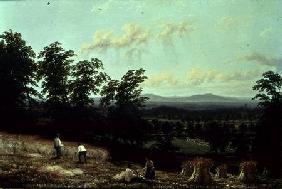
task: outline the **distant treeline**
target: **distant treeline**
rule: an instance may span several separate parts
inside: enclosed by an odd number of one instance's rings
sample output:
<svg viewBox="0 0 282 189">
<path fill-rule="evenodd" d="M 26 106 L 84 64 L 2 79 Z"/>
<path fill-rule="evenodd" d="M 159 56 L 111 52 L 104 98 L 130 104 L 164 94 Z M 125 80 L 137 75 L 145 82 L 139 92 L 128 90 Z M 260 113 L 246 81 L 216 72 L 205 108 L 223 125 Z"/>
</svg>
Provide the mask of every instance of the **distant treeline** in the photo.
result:
<svg viewBox="0 0 282 189">
<path fill-rule="evenodd" d="M 199 110 L 193 110 L 178 108 L 170 106 L 159 106 L 161 107 L 157 107 L 143 110 L 143 116 L 154 119 L 153 118 L 173 120 L 192 121 L 196 121 L 219 120 L 243 120 L 256 121 L 259 119 L 260 113 L 261 113 L 259 109 L 255 108 L 250 108 L 245 106 L 239 107 L 231 107 L 219 108 Z"/>
</svg>

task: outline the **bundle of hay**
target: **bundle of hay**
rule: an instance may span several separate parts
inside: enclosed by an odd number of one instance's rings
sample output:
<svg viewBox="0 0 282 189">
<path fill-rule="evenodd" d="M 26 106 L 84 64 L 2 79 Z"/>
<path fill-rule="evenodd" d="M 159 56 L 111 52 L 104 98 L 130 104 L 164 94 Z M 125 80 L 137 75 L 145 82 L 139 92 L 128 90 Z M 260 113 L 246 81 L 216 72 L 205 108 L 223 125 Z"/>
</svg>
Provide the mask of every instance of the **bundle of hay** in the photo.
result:
<svg viewBox="0 0 282 189">
<path fill-rule="evenodd" d="M 191 183 L 202 185 L 207 185 L 212 183 L 212 177 L 210 171 L 210 169 L 213 164 L 212 160 L 204 158 L 197 158 L 191 162 L 194 168 L 194 170 L 191 176 L 188 181 Z"/>
<path fill-rule="evenodd" d="M 218 166 L 216 170 L 216 177 L 219 178 L 227 178 L 227 165 L 225 164 L 221 164 L 223 165 Z"/>
<path fill-rule="evenodd" d="M 120 172 L 122 173 L 117 174 L 112 178 L 115 180 L 121 182 L 130 182 L 134 179 L 138 177 L 137 176 L 133 171 L 134 170 L 129 169 L 125 169 L 127 170 Z"/>
<path fill-rule="evenodd" d="M 240 171 L 241 171 L 238 178 L 239 178 L 239 180 L 245 183 L 250 183 L 255 182 L 256 178 L 257 164 L 257 162 L 253 161 L 245 161 L 240 164 Z"/>
<path fill-rule="evenodd" d="M 184 163 L 183 161 L 181 168 L 182 166 L 182 169 L 180 175 L 183 176 L 190 176 L 193 172 L 194 168 L 193 170 L 193 165 L 192 161 L 185 161 Z"/>
</svg>

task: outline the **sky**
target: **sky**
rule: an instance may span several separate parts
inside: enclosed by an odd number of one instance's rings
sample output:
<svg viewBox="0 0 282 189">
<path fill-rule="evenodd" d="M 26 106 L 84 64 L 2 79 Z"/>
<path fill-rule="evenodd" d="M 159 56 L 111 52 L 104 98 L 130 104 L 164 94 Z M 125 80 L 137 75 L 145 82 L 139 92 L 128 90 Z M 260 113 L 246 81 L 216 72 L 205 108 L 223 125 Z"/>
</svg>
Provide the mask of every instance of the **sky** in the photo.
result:
<svg viewBox="0 0 282 189">
<path fill-rule="evenodd" d="M 0 33 L 11 29 L 15 32 L 20 32 L 24 40 L 38 53 L 52 42 L 59 41 L 66 50 L 74 50 L 76 54 L 75 61 L 93 58 L 98 58 L 102 60 L 106 71 L 113 79 L 119 79 L 130 69 L 145 68 L 145 75 L 149 77 L 142 85 L 144 93 L 151 93 L 164 96 L 185 96 L 209 93 L 226 96 L 251 97 L 256 93 L 251 88 L 265 71 L 272 70 L 282 74 L 282 0 L 82 0 L 16 0 L 5 0 L 0 2 Z"/>
</svg>

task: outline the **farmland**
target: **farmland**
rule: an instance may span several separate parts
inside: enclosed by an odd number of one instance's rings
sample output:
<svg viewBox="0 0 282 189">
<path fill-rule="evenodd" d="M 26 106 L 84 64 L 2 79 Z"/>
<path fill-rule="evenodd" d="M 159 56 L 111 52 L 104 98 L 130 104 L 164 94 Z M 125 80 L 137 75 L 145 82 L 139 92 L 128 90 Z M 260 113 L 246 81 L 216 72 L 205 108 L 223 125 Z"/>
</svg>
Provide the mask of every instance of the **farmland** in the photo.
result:
<svg viewBox="0 0 282 189">
<path fill-rule="evenodd" d="M 111 177 L 125 169 L 126 162 L 110 162 L 110 154 L 105 150 L 87 144 L 89 160 L 87 164 L 78 164 L 74 155 L 76 148 L 76 142 L 64 142 L 65 147 L 63 159 L 52 159 L 52 141 L 37 136 L 23 135 L 16 135 L 5 133 L 1 133 L 0 137 L 1 143 L 1 158 L 0 173 L 1 187 L 41 187 L 45 188 L 54 187 L 67 187 L 116 188 L 144 188 L 151 186 L 155 188 L 171 187 L 190 188 L 197 187 L 188 183 L 188 176 L 180 176 L 180 171 L 163 171 L 157 170 L 157 179 L 152 183 L 125 183 L 114 181 Z M 212 188 L 228 188 L 232 186 L 232 188 L 273 188 L 275 183 L 280 181 L 274 181 L 270 182 L 263 179 L 263 183 L 247 186 L 238 181 L 236 175 L 230 175 L 227 179 L 218 179 L 215 177 L 215 184 Z M 133 169 L 141 170 L 142 164 L 134 163 Z"/>
</svg>

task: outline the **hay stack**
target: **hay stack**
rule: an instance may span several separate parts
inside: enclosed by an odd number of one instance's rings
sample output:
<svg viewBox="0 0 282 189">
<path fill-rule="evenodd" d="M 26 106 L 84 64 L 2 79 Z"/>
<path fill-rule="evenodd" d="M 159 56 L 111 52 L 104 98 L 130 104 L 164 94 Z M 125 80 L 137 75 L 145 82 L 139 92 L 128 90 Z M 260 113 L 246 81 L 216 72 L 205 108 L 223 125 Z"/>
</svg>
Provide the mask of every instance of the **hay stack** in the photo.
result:
<svg viewBox="0 0 282 189">
<path fill-rule="evenodd" d="M 194 168 L 194 170 L 190 178 L 189 177 L 189 182 L 192 183 L 202 185 L 207 185 L 212 183 L 212 177 L 210 173 L 210 169 L 213 163 L 212 162 L 210 159 L 202 158 L 197 158 L 191 162 Z"/>
<path fill-rule="evenodd" d="M 252 183 L 256 181 L 256 174 L 257 168 L 256 170 L 257 163 L 254 161 L 245 161 L 240 164 L 240 169 L 241 171 L 238 178 L 239 178 L 239 180 L 245 183 Z"/>
</svg>

